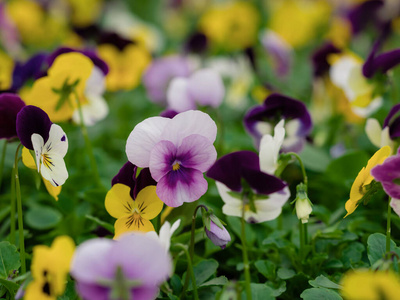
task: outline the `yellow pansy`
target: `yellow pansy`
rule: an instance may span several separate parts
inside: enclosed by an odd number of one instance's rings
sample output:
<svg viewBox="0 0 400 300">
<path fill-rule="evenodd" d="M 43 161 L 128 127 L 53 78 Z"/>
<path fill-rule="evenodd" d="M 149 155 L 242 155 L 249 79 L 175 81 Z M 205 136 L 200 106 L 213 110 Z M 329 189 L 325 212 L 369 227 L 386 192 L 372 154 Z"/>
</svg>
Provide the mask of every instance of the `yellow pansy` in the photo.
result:
<svg viewBox="0 0 400 300">
<path fill-rule="evenodd" d="M 279 1 L 272 1 L 269 3 L 271 13 L 268 27 L 279 35 L 289 44 L 294 48 L 304 46 L 316 37 L 323 26 L 327 26 L 330 16 L 331 8 L 327 1 L 323 0 L 308 1 L 304 0 L 283 0 Z"/>
<path fill-rule="evenodd" d="M 347 44 L 348 46 L 350 39 L 351 41 L 351 26 L 350 22 L 346 19 L 339 17 L 334 17 L 330 23 L 330 27 L 326 35 L 326 39 L 332 41 L 332 42 L 335 46 L 339 48 L 344 48 Z"/>
<path fill-rule="evenodd" d="M 121 50 L 110 44 L 103 44 L 98 47 L 98 55 L 106 62 L 109 67 L 109 72 L 106 78 L 106 82 L 107 90 L 112 91 L 133 89 L 139 85 L 142 75 L 145 69 L 151 61 L 150 53 L 143 47 L 138 45 L 130 44 L 126 46 Z"/>
<path fill-rule="evenodd" d="M 388 271 L 388 272 L 365 270 L 359 270 L 357 271 L 350 271 L 343 276 L 342 283 L 342 288 L 341 292 L 345 300 L 395 300 L 399 299 L 400 283 L 399 277 L 395 273 Z"/>
<path fill-rule="evenodd" d="M 75 249 L 75 245 L 72 239 L 67 236 L 60 236 L 55 239 L 50 247 L 42 245 L 36 246 L 33 249 L 33 257 L 31 267 L 31 271 L 33 279 L 29 284 L 26 290 L 24 299 L 29 300 L 35 300 L 39 299 L 44 300 L 54 300 L 64 293 L 68 273 L 70 269 L 70 263 Z"/>
<path fill-rule="evenodd" d="M 57 57 L 48 71 L 48 75 L 36 80 L 32 88 L 26 95 L 24 99 L 27 105 L 33 105 L 41 108 L 48 114 L 51 121 L 56 122 L 62 122 L 70 119 L 77 108 L 77 101 L 75 91 L 78 96 L 79 100 L 83 105 L 86 101 L 84 94 L 86 83 L 92 72 L 94 65 L 92 61 L 84 55 L 76 52 L 69 52 L 71 53 L 62 54 Z"/>
<path fill-rule="evenodd" d="M 391 148 L 388 146 L 384 146 L 373 155 L 368 162 L 366 167 L 362 168 L 362 169 L 358 174 L 351 188 L 350 195 L 350 199 L 346 202 L 345 207 L 347 213 L 345 217 L 349 215 L 354 212 L 363 196 L 365 195 L 366 191 L 366 186 L 371 183 L 374 178 L 370 173 L 372 168 L 379 164 L 382 164 L 385 160 L 391 153 Z"/>
<path fill-rule="evenodd" d="M 90 25 L 94 23 L 99 16 L 101 12 L 103 1 L 101 0 L 87 0 L 83 1 L 79 0 L 68 0 L 69 4 L 71 8 L 72 12 L 71 20 L 74 25 L 81 27 L 85 27 Z"/>
<path fill-rule="evenodd" d="M 134 201 L 130 195 L 130 187 L 122 184 L 114 184 L 106 196 L 105 205 L 107 212 L 117 220 L 114 225 L 115 229 L 115 238 L 126 232 L 133 231 L 140 231 L 145 232 L 154 231 L 154 227 L 149 220 L 155 218 L 161 211 L 163 207 L 163 203 L 156 194 L 156 186 L 148 186 L 142 189 L 138 194 Z"/>
<path fill-rule="evenodd" d="M 260 19 L 259 13 L 251 3 L 242 1 L 234 2 L 217 5 L 205 12 L 200 21 L 200 30 L 219 48 L 230 51 L 243 49 L 252 45 L 256 42 L 258 28 Z"/>
<path fill-rule="evenodd" d="M 12 58 L 10 57 L 5 53 L 1 51 L 0 52 L 0 90 L 5 90 L 9 89 L 12 85 L 12 78 L 14 67 L 14 62 Z"/>
<path fill-rule="evenodd" d="M 34 157 L 33 156 L 27 148 L 23 147 L 22 152 L 22 161 L 25 166 L 31 169 L 32 169 L 36 170 L 37 168 Z M 53 186 L 49 181 L 45 179 L 41 176 L 44 184 L 49 194 L 57 201 L 58 201 L 58 197 L 61 192 L 62 186 Z"/>
</svg>

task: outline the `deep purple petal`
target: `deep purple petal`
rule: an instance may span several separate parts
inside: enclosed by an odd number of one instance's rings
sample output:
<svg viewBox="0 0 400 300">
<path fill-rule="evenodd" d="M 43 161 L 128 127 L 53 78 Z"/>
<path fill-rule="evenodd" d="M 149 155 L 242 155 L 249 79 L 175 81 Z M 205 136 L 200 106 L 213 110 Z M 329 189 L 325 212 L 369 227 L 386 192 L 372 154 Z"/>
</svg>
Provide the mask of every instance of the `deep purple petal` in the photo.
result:
<svg viewBox="0 0 400 300">
<path fill-rule="evenodd" d="M 377 50 L 378 44 L 376 44 L 373 49 L 363 66 L 363 72 L 364 76 L 368 78 L 372 78 L 376 73 L 386 73 L 386 72 L 400 63 L 400 49 L 397 49 L 383 53 L 375 57 L 375 54 Z"/>
<path fill-rule="evenodd" d="M 163 111 L 160 114 L 161 117 L 163 117 L 171 119 L 177 115 L 179 113 L 176 111 L 171 109 L 167 109 Z"/>
<path fill-rule="evenodd" d="M 276 177 L 272 175 L 267 174 L 258 170 L 247 168 L 243 168 L 243 177 L 253 190 L 258 194 L 263 194 L 267 195 L 281 190 L 287 185 L 283 181 Z"/>
<path fill-rule="evenodd" d="M 380 0 L 371 0 L 362 3 L 354 8 L 349 12 L 348 17 L 352 27 L 353 34 L 357 34 L 364 30 L 367 26 L 369 22 L 373 23 L 375 28 L 382 26 L 382 22 L 378 16 L 378 12 L 384 4 L 384 2 Z"/>
<path fill-rule="evenodd" d="M 392 139 L 398 137 L 400 137 L 400 117 L 398 114 L 400 110 L 400 104 L 398 104 L 392 107 L 392 108 L 385 119 L 383 124 L 383 128 L 389 126 L 389 132 L 390 136 Z"/>
<path fill-rule="evenodd" d="M 184 46 L 185 53 L 186 52 L 190 52 L 199 54 L 204 52 L 207 50 L 208 44 L 207 36 L 204 34 L 200 32 L 195 32 L 189 37 Z"/>
<path fill-rule="evenodd" d="M 17 91 L 30 79 L 37 79 L 42 73 L 42 69 L 44 65 L 45 61 L 48 55 L 44 53 L 38 53 L 30 58 L 27 62 L 23 63 L 16 63 L 13 73 L 13 82 L 11 90 Z"/>
<path fill-rule="evenodd" d="M 31 139 L 32 134 L 35 133 L 39 134 L 43 139 L 45 144 L 49 137 L 50 128 L 52 124 L 46 112 L 39 108 L 38 107 L 29 105 L 22 108 L 17 116 L 16 125 L 16 131 L 19 138 L 23 146 L 33 151 L 33 147 Z"/>
<path fill-rule="evenodd" d="M 217 160 L 211 168 L 207 171 L 207 176 L 226 185 L 230 189 L 239 193 L 242 189 L 241 181 L 243 176 L 244 169 L 260 170 L 259 167 L 259 158 L 257 154 L 253 152 L 249 151 L 240 151 L 238 152 L 234 152 L 226 155 Z"/>
<path fill-rule="evenodd" d="M 133 190 L 133 199 L 136 199 L 137 196 L 140 191 L 146 187 L 150 185 L 156 185 L 157 183 L 152 177 L 149 168 L 143 168 L 140 172 L 136 179 L 136 183 Z"/>
<path fill-rule="evenodd" d="M 0 139 L 4 138 L 9 139 L 17 136 L 16 125 L 17 115 L 21 109 L 25 106 L 25 104 L 18 95 L 9 93 L 5 93 L 0 95 Z"/>
<path fill-rule="evenodd" d="M 131 44 L 135 44 L 136 43 L 131 40 L 129 40 L 122 37 L 116 33 L 112 32 L 102 32 L 99 38 L 98 43 L 99 44 L 109 44 L 113 45 L 119 49 L 121 51 L 127 46 Z"/>
<path fill-rule="evenodd" d="M 400 111 L 400 104 L 396 104 L 398 105 L 394 105 L 390 111 L 385 119 L 383 124 L 383 128 L 384 128 L 390 125 L 391 122 L 393 117 Z"/>
<path fill-rule="evenodd" d="M 198 200 L 207 190 L 208 185 L 206 180 L 204 178 L 202 172 L 195 169 L 186 168 L 181 166 L 177 171 L 171 171 L 161 178 L 157 185 L 156 192 L 160 199 L 167 205 L 171 207 L 176 207 L 181 206 L 185 202 L 192 202 Z"/>
<path fill-rule="evenodd" d="M 112 182 L 112 186 L 118 183 L 120 183 L 128 186 L 132 188 L 134 187 L 135 183 L 136 174 L 137 168 L 135 165 L 128 161 L 119 171 L 117 175 L 113 177 Z"/>
<path fill-rule="evenodd" d="M 384 163 L 375 167 L 371 170 L 371 174 L 375 179 L 377 181 L 381 182 L 384 189 L 387 194 L 391 197 L 396 199 L 400 199 L 400 184 L 394 182 L 394 180 L 399 181 L 400 179 L 400 155 L 396 155 L 388 158 L 384 161 Z"/>
<path fill-rule="evenodd" d="M 323 75 L 329 71 L 330 65 L 327 60 L 327 59 L 330 54 L 339 53 L 342 51 L 339 49 L 330 42 L 324 44 L 313 53 L 311 59 L 313 67 L 313 73 L 315 77 L 318 77 Z"/>
</svg>

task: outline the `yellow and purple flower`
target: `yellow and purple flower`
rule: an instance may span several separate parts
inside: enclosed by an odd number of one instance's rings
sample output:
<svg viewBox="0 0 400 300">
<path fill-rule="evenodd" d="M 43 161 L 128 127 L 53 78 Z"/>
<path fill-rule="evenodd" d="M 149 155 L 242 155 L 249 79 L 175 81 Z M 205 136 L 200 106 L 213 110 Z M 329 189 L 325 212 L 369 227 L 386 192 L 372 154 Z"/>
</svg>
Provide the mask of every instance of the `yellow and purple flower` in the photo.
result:
<svg viewBox="0 0 400 300">
<path fill-rule="evenodd" d="M 126 146 L 126 153 L 129 161 L 138 166 L 144 168 L 149 167 L 151 175 L 157 183 L 157 194 L 163 202 L 169 206 L 176 207 L 181 205 L 185 202 L 192 202 L 200 198 L 207 190 L 208 185 L 203 175 L 215 161 L 217 154 L 213 144 L 216 137 L 217 128 L 215 122 L 205 113 L 198 111 L 187 111 L 177 115 L 173 118 L 155 117 L 149 118 L 136 125 L 128 138 Z"/>
</svg>

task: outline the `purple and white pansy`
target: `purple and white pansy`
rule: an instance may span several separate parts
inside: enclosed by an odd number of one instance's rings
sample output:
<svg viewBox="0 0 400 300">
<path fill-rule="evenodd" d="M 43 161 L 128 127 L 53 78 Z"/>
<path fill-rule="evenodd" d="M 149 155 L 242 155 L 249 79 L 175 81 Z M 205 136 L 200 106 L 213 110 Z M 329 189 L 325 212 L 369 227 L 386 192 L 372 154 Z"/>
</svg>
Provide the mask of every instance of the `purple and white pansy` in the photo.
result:
<svg viewBox="0 0 400 300">
<path fill-rule="evenodd" d="M 275 126 L 281 119 L 285 119 L 285 126 L 286 136 L 281 147 L 283 152 L 300 152 L 304 146 L 305 140 L 312 128 L 312 124 L 311 117 L 305 105 L 301 102 L 286 96 L 274 93 L 267 97 L 262 105 L 259 105 L 252 108 L 247 112 L 244 118 L 245 129 L 253 138 L 257 149 L 259 150 L 261 138 L 266 134 L 271 134 Z"/>
<path fill-rule="evenodd" d="M 29 105 L 21 109 L 17 116 L 16 123 L 16 128 L 17 134 L 23 146 L 35 152 L 38 173 L 41 173 L 42 177 L 50 182 L 54 186 L 59 186 L 65 183 L 65 182 L 68 177 L 68 173 L 63 159 L 68 149 L 68 140 L 66 135 L 60 126 L 51 122 L 47 114 L 41 109 L 37 107 Z"/>
<path fill-rule="evenodd" d="M 200 198 L 207 190 L 208 185 L 203 175 L 216 160 L 217 154 L 213 143 L 216 137 L 217 129 L 215 122 L 206 113 L 191 110 L 179 114 L 171 119 L 162 117 L 151 117 L 136 125 L 128 138 L 126 146 L 126 153 L 129 161 L 135 165 L 142 168 L 149 167 L 151 175 L 157 183 L 157 195 L 167 206 L 177 207 L 186 202 L 192 202 Z"/>
</svg>

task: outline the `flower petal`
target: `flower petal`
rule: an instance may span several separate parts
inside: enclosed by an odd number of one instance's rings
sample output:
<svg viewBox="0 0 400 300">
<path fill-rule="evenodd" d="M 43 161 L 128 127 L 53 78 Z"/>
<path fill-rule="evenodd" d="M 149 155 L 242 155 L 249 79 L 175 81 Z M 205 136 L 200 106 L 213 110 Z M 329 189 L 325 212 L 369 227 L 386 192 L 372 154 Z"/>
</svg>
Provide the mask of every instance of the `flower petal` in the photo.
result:
<svg viewBox="0 0 400 300">
<path fill-rule="evenodd" d="M 126 233 L 131 232 L 138 232 L 136 231 L 144 232 L 155 231 L 154 227 L 150 221 L 146 219 L 142 218 L 137 214 L 130 214 L 122 217 L 117 220 L 114 225 L 115 229 L 115 234 L 114 239 L 118 239 L 123 235 Z"/>
<path fill-rule="evenodd" d="M 278 165 L 277 164 L 280 148 L 281 148 L 285 135 L 284 120 L 282 120 L 275 126 L 274 133 L 274 138 L 270 135 L 264 135 L 260 142 L 260 154 L 259 152 L 260 160 L 260 169 L 264 172 L 270 174 L 274 174 L 275 171 Z"/>
<path fill-rule="evenodd" d="M 0 95 L 0 139 L 5 138 L 11 138 L 17 136 L 16 127 L 16 123 L 17 115 L 21 109 L 25 106 L 25 104 L 18 95 L 9 93 L 5 93 Z"/>
<path fill-rule="evenodd" d="M 123 184 L 118 183 L 113 185 L 106 195 L 105 202 L 105 207 L 107 211 L 111 216 L 115 218 L 119 218 L 127 214 L 131 213 L 134 207 L 134 202 L 130 195 L 131 188 Z"/>
<path fill-rule="evenodd" d="M 63 185 L 68 177 L 68 173 L 63 157 L 56 153 L 52 153 L 50 154 L 44 154 L 42 159 L 42 163 L 40 169 L 41 174 L 43 178 L 48 180 L 54 186 L 59 186 Z"/>
<path fill-rule="evenodd" d="M 135 201 L 135 207 L 140 210 L 140 215 L 145 219 L 150 220 L 154 218 L 159 214 L 160 214 L 164 204 L 159 198 L 156 193 L 156 185 L 152 186 L 148 186 L 143 189 L 139 192 Z"/>
<path fill-rule="evenodd" d="M 53 154 L 57 154 L 62 157 L 64 157 L 68 150 L 68 140 L 66 135 L 62 128 L 58 125 L 56 124 L 52 124 L 50 128 L 49 137 L 45 145 L 44 146 L 44 153 L 47 153 L 51 155 Z"/>
<path fill-rule="evenodd" d="M 381 141 L 382 129 L 377 119 L 372 118 L 368 118 L 366 122 L 365 131 L 369 139 L 372 144 L 379 148 L 381 147 Z"/>
<path fill-rule="evenodd" d="M 22 152 L 22 161 L 25 166 L 31 169 L 36 169 L 37 167 L 35 160 L 32 155 L 31 156 L 30 150 L 25 147 L 23 147 Z"/>
<path fill-rule="evenodd" d="M 130 134 L 127 140 L 126 149 L 126 153 L 129 161 L 139 167 L 149 167 L 150 153 L 153 148 L 161 139 L 163 131 L 167 125 L 169 126 L 171 119 L 160 117 L 152 117 L 147 119 L 136 125 L 132 132 Z"/>
<path fill-rule="evenodd" d="M 33 147 L 34 153 L 35 151 L 36 161 L 37 171 L 40 172 L 41 157 L 42 155 L 44 143 L 42 136 L 41 136 L 38 134 L 34 133 L 33 135 L 32 133 L 31 139 Z"/>
<path fill-rule="evenodd" d="M 167 92 L 167 98 L 168 108 L 174 110 L 178 112 L 182 112 L 197 108 L 194 99 L 189 95 L 188 90 L 188 81 L 186 78 L 178 77 L 172 80 L 169 85 Z"/>
<path fill-rule="evenodd" d="M 169 141 L 163 140 L 156 144 L 152 150 L 150 154 L 150 159 L 149 168 L 152 176 L 155 181 L 158 181 L 169 172 L 172 171 L 173 164 L 176 159 L 177 150 L 174 144 Z"/>
<path fill-rule="evenodd" d="M 208 185 L 206 180 L 204 178 L 202 172 L 194 169 L 189 169 L 181 166 L 179 170 L 170 172 L 161 178 L 157 185 L 157 194 L 163 202 L 167 205 L 172 207 L 176 207 L 181 206 L 185 202 L 192 202 L 199 199 L 207 190 Z"/>
</svg>

